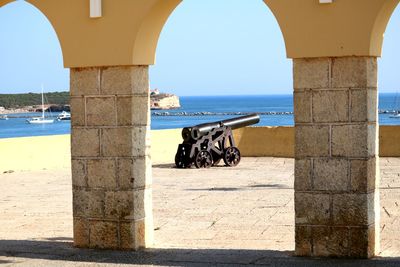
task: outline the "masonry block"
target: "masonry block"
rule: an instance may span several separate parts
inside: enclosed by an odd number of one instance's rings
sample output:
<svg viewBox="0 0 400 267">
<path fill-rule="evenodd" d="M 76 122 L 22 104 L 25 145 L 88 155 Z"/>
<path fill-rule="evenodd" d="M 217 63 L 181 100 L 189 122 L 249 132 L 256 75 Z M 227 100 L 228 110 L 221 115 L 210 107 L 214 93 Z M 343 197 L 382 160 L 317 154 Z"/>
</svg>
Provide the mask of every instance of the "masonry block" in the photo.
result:
<svg viewBox="0 0 400 267">
<path fill-rule="evenodd" d="M 349 250 L 350 246 L 350 242 L 349 229 L 345 227 L 336 227 L 322 226 L 312 227 L 313 231 L 313 242 L 314 254 L 320 256 L 329 257 L 333 256 L 340 257 L 348 257 Z"/>
<path fill-rule="evenodd" d="M 312 227 L 310 226 L 296 225 L 295 228 L 295 248 L 296 246 L 295 252 L 296 256 L 311 256 L 312 254 Z"/>
<path fill-rule="evenodd" d="M 374 223 L 375 216 L 374 211 L 374 193 L 366 194 L 352 194 L 347 193 L 343 194 L 333 194 L 333 205 L 332 209 L 333 215 L 333 222 L 335 225 L 358 226 L 366 226 Z"/>
<path fill-rule="evenodd" d="M 100 155 L 100 137 L 98 129 L 91 129 L 75 128 L 73 127 L 71 131 L 71 153 L 72 157 L 96 157 Z"/>
<path fill-rule="evenodd" d="M 330 70 L 331 60 L 328 58 L 312 58 L 307 59 L 294 59 L 293 62 L 294 82 L 294 86 L 295 90 L 298 89 L 328 88 L 330 83 Z"/>
<path fill-rule="evenodd" d="M 307 193 L 299 193 L 295 192 L 295 205 L 296 225 L 314 225 L 323 224 L 328 225 L 330 222 L 330 215 L 331 217 L 330 208 L 330 204 L 331 202 L 329 194 Z"/>
<path fill-rule="evenodd" d="M 361 124 L 363 125 L 344 125 L 332 126 L 332 156 L 353 157 L 365 157 L 374 156 L 376 153 L 376 129 L 375 125 Z"/>
<path fill-rule="evenodd" d="M 146 126 L 150 124 L 150 106 L 149 101 L 150 101 L 148 96 L 131 96 L 127 97 L 118 97 L 117 100 L 118 125 L 125 126 L 134 126 L 132 125 L 141 126 Z"/>
<path fill-rule="evenodd" d="M 136 221 L 145 219 L 147 217 L 152 214 L 152 190 L 150 189 L 142 189 L 138 190 L 135 190 L 134 193 L 134 202 L 133 200 L 134 206 L 134 216 L 132 219 Z"/>
<path fill-rule="evenodd" d="M 95 218 L 100 218 L 104 216 L 104 201 L 105 195 L 104 191 L 100 190 L 93 190 L 77 189 L 73 189 L 73 213 L 74 217 Z"/>
<path fill-rule="evenodd" d="M 118 224 L 115 222 L 100 221 L 94 220 L 96 221 L 91 221 L 90 226 L 90 248 L 112 249 L 116 249 L 119 243 L 118 234 Z"/>
<path fill-rule="evenodd" d="M 133 158 L 127 158 L 119 159 L 118 164 L 118 181 L 120 189 L 136 189 L 143 188 L 152 184 L 152 170 L 151 161 L 150 157 L 146 156 L 147 157 Z"/>
<path fill-rule="evenodd" d="M 122 67 L 102 68 L 101 91 L 102 94 L 121 95 L 129 95 L 136 94 L 149 95 L 149 87 L 148 66 L 120 66 Z"/>
<path fill-rule="evenodd" d="M 351 160 L 351 166 L 350 170 L 351 174 L 351 187 L 352 191 L 359 193 L 367 193 L 375 190 L 375 186 L 377 177 L 376 174 L 377 158 L 372 158 L 370 159 L 359 159 Z"/>
<path fill-rule="evenodd" d="M 120 238 L 120 245 L 121 249 L 127 250 L 131 250 L 136 249 L 135 242 L 135 223 L 133 222 L 121 222 L 119 226 Z"/>
<path fill-rule="evenodd" d="M 377 122 L 378 117 L 377 114 L 377 98 L 378 98 L 376 89 L 359 89 L 350 91 L 351 99 L 351 114 L 350 118 L 352 122 Z"/>
<path fill-rule="evenodd" d="M 329 126 L 295 126 L 295 158 L 308 157 L 320 157 L 329 156 L 329 152 L 330 147 L 329 143 L 330 137 L 330 133 Z"/>
<path fill-rule="evenodd" d="M 375 225 L 370 225 L 370 226 L 358 228 L 350 228 L 350 243 L 349 256 L 353 258 L 369 258 L 375 256 L 375 245 L 376 247 L 375 238 Z"/>
<path fill-rule="evenodd" d="M 307 91 L 295 91 L 294 94 L 294 106 L 295 122 L 298 123 L 304 123 L 311 122 L 312 120 L 312 94 L 311 92 L 306 90 Z"/>
<path fill-rule="evenodd" d="M 129 220 L 133 218 L 134 209 L 133 208 L 133 203 L 134 199 L 133 194 L 133 190 L 129 190 L 131 191 L 126 191 L 106 192 L 105 197 L 105 215 L 107 218 L 121 220 Z"/>
<path fill-rule="evenodd" d="M 77 247 L 84 248 L 89 246 L 89 222 L 87 219 L 79 218 L 74 218 L 73 221 L 73 228 L 74 242 L 74 246 Z"/>
<path fill-rule="evenodd" d="M 133 137 L 133 128 L 118 128 L 102 129 L 101 141 L 102 147 L 102 156 L 111 157 L 125 157 L 132 156 L 133 150 L 135 145 L 139 146 L 144 143 L 141 143 Z"/>
<path fill-rule="evenodd" d="M 377 59 L 374 57 L 342 57 L 340 58 L 334 58 L 332 64 L 332 87 L 341 88 L 377 88 Z"/>
<path fill-rule="evenodd" d="M 345 159 L 340 159 L 324 158 L 322 159 L 315 159 L 314 162 L 313 181 L 315 190 L 332 191 L 345 191 L 349 189 L 349 162 Z"/>
<path fill-rule="evenodd" d="M 313 97 L 312 95 L 313 103 L 313 122 L 347 122 L 349 119 L 349 90 L 335 90 L 331 91 L 319 90 L 317 91 L 313 91 Z"/>
<path fill-rule="evenodd" d="M 295 160 L 295 190 L 298 191 L 308 191 L 312 189 L 312 162 L 309 158 L 304 160 Z"/>
<path fill-rule="evenodd" d="M 115 126 L 117 121 L 115 97 L 90 97 L 86 99 L 86 121 L 88 126 Z"/>
<path fill-rule="evenodd" d="M 88 181 L 88 186 L 91 188 L 100 188 L 105 189 L 112 190 L 116 189 L 117 185 L 117 174 L 116 163 L 114 159 L 92 159 L 88 161 L 87 165 Z"/>
<path fill-rule="evenodd" d="M 71 125 L 74 126 L 85 126 L 85 101 L 84 97 L 72 97 L 70 98 L 71 116 Z"/>
<path fill-rule="evenodd" d="M 70 68 L 70 92 L 71 96 L 95 95 L 98 95 L 100 92 L 100 70 L 97 68 Z"/>
<path fill-rule="evenodd" d="M 87 180 L 86 161 L 84 160 L 73 160 L 71 161 L 72 177 L 72 184 L 73 186 L 82 187 L 87 187 Z"/>
</svg>

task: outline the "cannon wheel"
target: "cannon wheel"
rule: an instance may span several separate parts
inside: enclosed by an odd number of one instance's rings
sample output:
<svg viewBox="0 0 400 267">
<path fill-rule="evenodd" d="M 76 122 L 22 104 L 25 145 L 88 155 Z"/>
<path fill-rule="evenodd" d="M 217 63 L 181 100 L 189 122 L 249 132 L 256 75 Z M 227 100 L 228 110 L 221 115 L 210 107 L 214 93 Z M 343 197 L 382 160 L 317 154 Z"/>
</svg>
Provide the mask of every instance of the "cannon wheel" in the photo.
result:
<svg viewBox="0 0 400 267">
<path fill-rule="evenodd" d="M 184 152 L 182 153 L 177 153 L 175 156 L 175 164 L 177 168 L 190 168 L 192 164 L 193 163 L 187 162 L 187 158 L 185 156 Z"/>
<path fill-rule="evenodd" d="M 177 153 L 175 156 L 175 164 L 178 169 L 182 169 L 189 168 L 191 164 L 188 164 L 183 157 L 180 157 Z"/>
<path fill-rule="evenodd" d="M 203 150 L 198 152 L 195 158 L 195 164 L 196 168 L 209 168 L 212 166 L 213 162 L 212 156 L 211 153 L 206 150 Z"/>
<path fill-rule="evenodd" d="M 225 150 L 223 159 L 226 165 L 232 167 L 237 166 L 239 163 L 241 159 L 241 157 L 239 149 L 235 147 L 230 147 Z"/>
</svg>

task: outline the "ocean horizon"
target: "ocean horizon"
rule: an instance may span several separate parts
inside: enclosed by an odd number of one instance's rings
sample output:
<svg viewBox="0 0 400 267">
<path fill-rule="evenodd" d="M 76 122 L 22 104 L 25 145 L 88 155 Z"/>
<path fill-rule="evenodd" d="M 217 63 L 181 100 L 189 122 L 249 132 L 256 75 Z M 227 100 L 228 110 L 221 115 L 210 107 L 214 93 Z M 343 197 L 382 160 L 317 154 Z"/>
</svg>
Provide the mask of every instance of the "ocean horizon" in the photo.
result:
<svg viewBox="0 0 400 267">
<path fill-rule="evenodd" d="M 254 126 L 294 126 L 293 107 L 293 94 L 280 94 L 278 95 L 242 95 L 220 96 L 180 96 L 181 108 L 172 110 L 152 110 L 151 123 L 151 129 L 156 130 L 182 128 L 208 122 L 219 121 L 238 116 L 242 114 L 255 113 L 262 113 L 260 123 Z M 0 138 L 39 136 L 69 134 L 71 126 L 69 121 L 56 122 L 48 125 L 34 125 L 25 123 L 26 118 L 15 118 L 7 120 L 0 120 Z M 397 93 L 381 93 L 379 96 L 379 110 L 400 110 L 400 95 Z M 390 118 L 390 114 L 379 114 L 379 123 L 382 125 L 400 125 L 400 119 Z M 36 116 L 39 114 L 30 113 L 25 116 Z M 51 115 L 57 116 L 57 112 Z"/>
</svg>

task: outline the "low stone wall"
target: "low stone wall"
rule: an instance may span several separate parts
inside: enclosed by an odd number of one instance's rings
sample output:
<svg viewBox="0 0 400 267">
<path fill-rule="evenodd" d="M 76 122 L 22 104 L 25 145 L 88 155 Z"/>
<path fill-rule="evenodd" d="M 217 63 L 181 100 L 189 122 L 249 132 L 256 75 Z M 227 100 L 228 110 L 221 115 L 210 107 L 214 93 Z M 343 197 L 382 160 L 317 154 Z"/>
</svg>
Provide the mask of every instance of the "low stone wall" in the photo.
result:
<svg viewBox="0 0 400 267">
<path fill-rule="evenodd" d="M 294 127 L 248 127 L 240 129 L 234 131 L 235 141 L 243 156 L 264 157 L 281 157 L 294 158 Z M 152 158 L 154 163 L 173 163 L 178 144 L 182 142 L 181 132 L 178 128 L 173 130 L 168 130 L 152 131 Z M 380 126 L 379 131 L 379 155 L 382 157 L 400 157 L 400 126 Z"/>
<path fill-rule="evenodd" d="M 58 136 L 32 137 L 22 138 L 0 139 L 0 173 L 11 170 L 23 170 L 27 171 L 31 170 L 54 169 L 70 167 L 70 135 L 60 135 Z M 243 156 L 253 156 L 260 157 L 264 156 L 273 157 L 286 157 L 290 158 L 294 156 L 294 127 L 249 127 L 234 131 L 235 140 Z M 157 130 L 151 132 L 152 148 L 151 155 L 153 164 L 160 164 L 173 163 L 178 144 L 182 142 L 181 133 L 181 129 L 175 129 L 171 130 Z M 400 157 L 400 126 L 381 126 L 379 135 L 380 141 L 380 157 Z"/>
</svg>

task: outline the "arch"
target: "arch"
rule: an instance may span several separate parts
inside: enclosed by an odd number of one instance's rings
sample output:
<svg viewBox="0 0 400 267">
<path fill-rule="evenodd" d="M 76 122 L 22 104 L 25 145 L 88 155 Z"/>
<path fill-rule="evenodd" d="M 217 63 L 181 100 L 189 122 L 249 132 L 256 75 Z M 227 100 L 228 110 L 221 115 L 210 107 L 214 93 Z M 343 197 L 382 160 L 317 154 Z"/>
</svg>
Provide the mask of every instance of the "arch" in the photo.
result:
<svg viewBox="0 0 400 267">
<path fill-rule="evenodd" d="M 377 16 L 372 30 L 371 37 L 370 49 L 373 51 L 377 51 L 381 57 L 384 38 L 384 34 L 388 25 L 389 21 L 399 2 L 399 0 L 393 0 L 385 2 Z"/>
<path fill-rule="evenodd" d="M 1 7 L 5 5 L 14 1 L 16 0 L 0 0 L 0 7 Z"/>
<path fill-rule="evenodd" d="M 140 28 L 137 36 L 135 42 L 133 49 L 133 61 L 139 65 L 144 65 L 150 61 L 153 65 L 155 62 L 155 58 L 157 45 L 159 37 L 164 26 L 168 18 L 179 4 L 180 4 L 182 0 L 162 0 L 155 4 L 154 6 L 145 18 Z"/>
<path fill-rule="evenodd" d="M 155 0 L 137 1 L 117 0 L 103 0 L 103 17 L 95 19 L 89 18 L 89 1 L 75 0 L 26 0 L 42 12 L 49 20 L 56 32 L 62 48 L 65 67 L 82 67 L 128 65 L 154 65 L 156 47 L 160 33 L 166 21 L 181 0 Z M 304 0 L 300 1 L 284 0 L 264 0 L 265 4 L 269 7 L 277 20 L 284 38 L 288 58 L 327 57 L 354 56 L 380 56 L 381 52 L 384 32 L 391 15 L 400 0 L 337 0 L 330 4 L 320 4 L 318 0 Z M 15 0 L 0 0 L 0 6 L 4 5 Z"/>
<path fill-rule="evenodd" d="M 151 65 L 155 63 L 156 51 L 159 37 L 164 26 L 167 20 L 174 10 L 180 4 L 182 0 L 158 0 L 151 11 L 147 14 L 141 26 L 135 41 L 133 56 L 133 61 L 136 64 L 141 65 L 141 62 L 151 62 Z M 287 43 L 286 42 L 285 37 L 283 42 Z M 279 22 L 278 21 L 278 25 L 281 26 Z M 268 6 L 267 2 L 264 3 Z M 275 19 L 276 17 L 274 13 Z"/>
<path fill-rule="evenodd" d="M 287 0 L 264 0 L 271 8 L 281 26 L 287 46 L 287 53 L 289 58 L 324 57 L 359 56 L 380 56 L 383 38 L 383 34 L 390 16 L 399 1 L 397 0 L 361 0 L 335 1 L 331 4 L 321 4 L 316 0 L 293 1 Z"/>
</svg>

